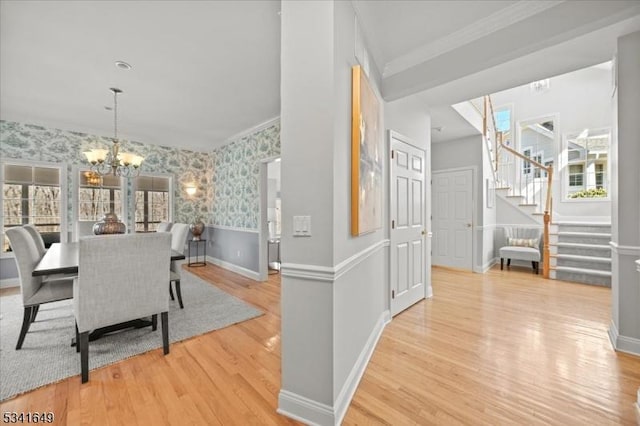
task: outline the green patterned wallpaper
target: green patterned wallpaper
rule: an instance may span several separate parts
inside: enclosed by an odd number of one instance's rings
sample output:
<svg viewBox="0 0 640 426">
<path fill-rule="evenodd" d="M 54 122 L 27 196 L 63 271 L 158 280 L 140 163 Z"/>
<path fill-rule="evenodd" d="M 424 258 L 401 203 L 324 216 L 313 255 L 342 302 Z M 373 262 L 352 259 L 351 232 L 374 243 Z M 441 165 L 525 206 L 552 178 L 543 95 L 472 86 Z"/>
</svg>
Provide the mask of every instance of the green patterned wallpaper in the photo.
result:
<svg viewBox="0 0 640 426">
<path fill-rule="evenodd" d="M 264 129 L 235 140 L 224 146 L 213 151 L 213 204 L 210 221 L 213 225 L 254 230 L 258 230 L 259 204 L 259 182 L 260 160 L 280 155 L 280 126 L 279 122 Z"/>
<path fill-rule="evenodd" d="M 210 216 L 210 210 L 213 200 L 213 194 L 211 182 L 211 172 L 213 167 L 211 154 L 136 142 L 127 141 L 122 143 L 122 150 L 143 156 L 145 160 L 142 166 L 142 171 L 152 173 L 168 173 L 174 175 L 174 198 L 175 202 L 174 221 L 178 222 L 191 223 L 200 218 L 205 222 Z M 55 163 L 66 163 L 68 176 L 68 193 L 71 200 L 72 189 L 71 185 L 72 165 L 87 165 L 82 152 L 97 147 L 109 147 L 112 143 L 110 139 L 77 132 L 46 128 L 41 126 L 0 120 L 0 158 L 5 159 L 25 159 Z M 184 191 L 185 183 L 196 180 L 198 190 L 195 196 L 189 197 Z M 71 204 L 69 201 L 67 219 L 69 224 L 73 223 Z M 133 209 L 129 209 L 129 224 L 132 223 Z M 131 188 L 129 184 L 128 193 L 131 201 Z"/>
</svg>

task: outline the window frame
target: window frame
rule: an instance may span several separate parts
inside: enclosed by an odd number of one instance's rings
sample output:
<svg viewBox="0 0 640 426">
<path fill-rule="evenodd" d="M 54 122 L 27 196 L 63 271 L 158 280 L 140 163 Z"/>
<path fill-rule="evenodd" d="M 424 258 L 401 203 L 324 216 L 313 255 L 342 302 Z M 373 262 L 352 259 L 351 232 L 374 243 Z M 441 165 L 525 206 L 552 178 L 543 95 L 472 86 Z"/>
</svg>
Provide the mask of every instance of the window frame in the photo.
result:
<svg viewBox="0 0 640 426">
<path fill-rule="evenodd" d="M 5 165 L 11 165 L 50 168 L 59 170 L 60 202 L 60 242 L 68 242 L 68 226 L 67 222 L 68 210 L 68 196 L 67 163 L 57 163 L 40 161 L 8 158 L 0 160 L 0 185 L 4 189 L 5 179 Z M 0 241 L 4 241 L 4 224 L 5 220 L 4 209 L 4 190 L 0 194 L 0 206 L 3 210 L 0 214 Z M 0 258 L 16 258 L 13 252 L 0 252 Z"/>
<path fill-rule="evenodd" d="M 90 171 L 90 166 L 76 165 L 72 167 L 72 186 L 73 190 L 72 199 L 72 216 L 74 225 L 79 219 L 79 203 L 80 173 Z M 120 177 L 120 186 L 122 191 L 122 211 L 116 213 L 122 222 L 127 223 L 128 212 L 127 191 L 128 187 L 126 178 Z M 72 233 L 75 234 L 76 230 L 72 228 Z M 77 240 L 74 234 L 73 238 Z"/>
<path fill-rule="evenodd" d="M 569 169 L 571 165 L 576 165 L 581 164 L 583 167 L 583 189 L 587 189 L 587 170 L 588 154 L 581 160 L 569 161 L 569 140 L 575 139 L 583 130 L 565 132 L 562 136 L 562 153 L 561 151 L 562 166 L 560 172 L 562 195 L 561 202 L 567 202 L 571 203 L 582 202 L 611 202 L 611 160 L 612 132 L 610 127 L 596 127 L 594 128 L 588 128 L 589 132 L 607 134 L 609 139 L 609 147 L 605 161 L 600 160 L 593 163 L 596 165 L 606 163 L 605 170 L 603 174 L 604 183 L 602 186 L 607 192 L 607 197 L 581 198 L 568 198 L 571 195 L 569 181 Z M 597 184 L 593 187 L 598 188 Z"/>
<path fill-rule="evenodd" d="M 174 219 L 175 191 L 174 184 L 174 174 L 155 172 L 145 172 L 140 174 L 140 176 L 147 177 L 165 178 L 168 179 L 169 196 L 168 221 L 173 223 Z M 136 231 L 136 193 L 138 189 L 137 179 L 132 180 L 131 197 L 129 201 L 132 214 L 131 217 L 131 229 L 135 232 L 145 232 L 143 231 Z"/>
</svg>

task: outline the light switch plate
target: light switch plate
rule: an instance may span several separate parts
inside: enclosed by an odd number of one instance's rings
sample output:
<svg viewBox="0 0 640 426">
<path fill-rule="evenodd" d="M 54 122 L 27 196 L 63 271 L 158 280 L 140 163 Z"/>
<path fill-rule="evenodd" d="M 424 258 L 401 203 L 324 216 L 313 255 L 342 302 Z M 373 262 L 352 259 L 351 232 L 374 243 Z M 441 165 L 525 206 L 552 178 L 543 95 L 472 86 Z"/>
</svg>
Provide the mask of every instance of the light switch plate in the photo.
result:
<svg viewBox="0 0 640 426">
<path fill-rule="evenodd" d="M 303 237 L 307 237 L 311 236 L 311 216 L 293 216 L 293 236 Z"/>
</svg>

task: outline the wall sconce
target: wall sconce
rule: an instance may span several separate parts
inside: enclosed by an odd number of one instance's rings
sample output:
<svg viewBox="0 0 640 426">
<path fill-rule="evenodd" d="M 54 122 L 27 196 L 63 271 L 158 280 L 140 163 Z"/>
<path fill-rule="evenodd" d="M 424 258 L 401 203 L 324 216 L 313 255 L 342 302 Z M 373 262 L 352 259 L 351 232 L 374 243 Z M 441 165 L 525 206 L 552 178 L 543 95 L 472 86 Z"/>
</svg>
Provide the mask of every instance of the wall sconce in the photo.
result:
<svg viewBox="0 0 640 426">
<path fill-rule="evenodd" d="M 197 188 L 194 186 L 196 185 L 189 185 L 185 187 L 185 192 L 190 196 L 191 196 L 195 195 Z"/>
</svg>

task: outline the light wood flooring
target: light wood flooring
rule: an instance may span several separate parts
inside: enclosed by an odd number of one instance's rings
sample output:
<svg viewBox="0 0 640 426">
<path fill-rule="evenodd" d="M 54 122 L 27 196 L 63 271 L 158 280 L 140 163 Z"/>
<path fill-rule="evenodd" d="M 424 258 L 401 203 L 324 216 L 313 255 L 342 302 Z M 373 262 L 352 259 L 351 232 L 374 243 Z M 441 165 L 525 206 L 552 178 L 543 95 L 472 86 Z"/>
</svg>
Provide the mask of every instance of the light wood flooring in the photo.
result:
<svg viewBox="0 0 640 426">
<path fill-rule="evenodd" d="M 502 271 L 494 269 L 484 275 L 433 268 L 434 299 L 421 302 L 399 315 L 386 327 L 343 422 L 348 425 L 390 424 L 395 425 L 421 424 L 539 424 L 578 425 L 635 424 L 634 404 L 640 381 L 640 358 L 613 352 L 606 334 L 609 323 L 610 289 L 544 280 L 525 270 Z M 78 376 L 36 390 L 0 404 L 1 412 L 54 411 L 57 424 L 107 424 L 111 425 L 200 424 L 204 425 L 291 424 L 296 423 L 275 413 L 280 382 L 280 275 L 270 275 L 267 283 L 257 283 L 217 267 L 190 268 L 201 277 L 266 312 L 261 317 L 171 345 L 171 353 L 165 357 L 158 349 L 91 372 L 89 383 L 82 385 Z"/>
</svg>

